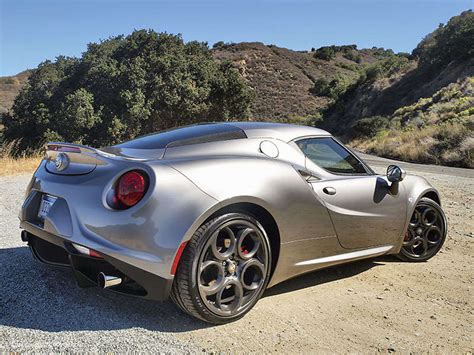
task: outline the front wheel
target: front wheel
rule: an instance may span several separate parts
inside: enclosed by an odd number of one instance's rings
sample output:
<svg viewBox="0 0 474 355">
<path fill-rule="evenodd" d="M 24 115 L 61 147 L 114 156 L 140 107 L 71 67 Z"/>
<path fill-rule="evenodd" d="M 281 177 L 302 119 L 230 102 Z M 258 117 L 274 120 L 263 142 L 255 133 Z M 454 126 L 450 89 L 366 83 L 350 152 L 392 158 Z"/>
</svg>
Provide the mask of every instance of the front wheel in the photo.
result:
<svg viewBox="0 0 474 355">
<path fill-rule="evenodd" d="M 402 248 L 397 257 L 405 261 L 410 261 L 414 262 L 425 261 L 437 254 L 441 248 L 446 238 L 447 230 L 446 218 L 441 206 L 434 201 L 428 198 L 421 198 L 415 208 L 403 241 Z"/>
<path fill-rule="evenodd" d="M 267 235 L 258 221 L 252 217 L 241 213 L 228 213 L 213 219 L 201 226 L 194 234 L 188 243 L 179 263 L 171 293 L 171 298 L 181 309 L 191 315 L 210 323 L 221 324 L 236 320 L 245 315 L 255 304 L 263 293 L 269 280 L 271 260 L 270 246 Z"/>
</svg>

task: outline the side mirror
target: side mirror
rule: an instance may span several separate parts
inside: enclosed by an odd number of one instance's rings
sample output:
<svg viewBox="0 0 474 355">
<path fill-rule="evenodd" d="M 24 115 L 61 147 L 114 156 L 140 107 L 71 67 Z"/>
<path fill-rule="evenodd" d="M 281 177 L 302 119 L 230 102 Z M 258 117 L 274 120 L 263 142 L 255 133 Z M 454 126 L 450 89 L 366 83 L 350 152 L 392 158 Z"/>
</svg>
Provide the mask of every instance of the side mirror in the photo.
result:
<svg viewBox="0 0 474 355">
<path fill-rule="evenodd" d="M 388 180 L 393 183 L 402 181 L 405 177 L 406 173 L 404 169 L 396 165 L 389 165 L 386 173 Z"/>
</svg>

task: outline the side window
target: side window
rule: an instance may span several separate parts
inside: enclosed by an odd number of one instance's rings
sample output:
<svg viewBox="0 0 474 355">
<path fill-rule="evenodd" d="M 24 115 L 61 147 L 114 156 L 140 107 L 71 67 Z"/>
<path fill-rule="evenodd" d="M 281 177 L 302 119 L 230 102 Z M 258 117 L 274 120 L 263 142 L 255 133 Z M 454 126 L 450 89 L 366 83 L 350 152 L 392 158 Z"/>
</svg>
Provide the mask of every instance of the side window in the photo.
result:
<svg viewBox="0 0 474 355">
<path fill-rule="evenodd" d="M 333 139 L 328 137 L 329 138 L 311 138 L 298 141 L 296 143 L 305 155 L 308 158 L 317 165 L 335 174 L 367 174 L 368 172 L 359 160 L 345 148 Z"/>
</svg>

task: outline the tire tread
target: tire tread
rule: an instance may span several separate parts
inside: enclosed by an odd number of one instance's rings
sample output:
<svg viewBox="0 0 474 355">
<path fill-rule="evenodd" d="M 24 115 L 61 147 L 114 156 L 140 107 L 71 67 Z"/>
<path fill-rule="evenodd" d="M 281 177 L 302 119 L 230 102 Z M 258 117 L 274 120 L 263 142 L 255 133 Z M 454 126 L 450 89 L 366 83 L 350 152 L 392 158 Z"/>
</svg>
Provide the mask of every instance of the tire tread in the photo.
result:
<svg viewBox="0 0 474 355">
<path fill-rule="evenodd" d="M 191 282 L 190 275 L 186 272 L 187 266 L 191 265 L 195 257 L 198 250 L 197 246 L 198 242 L 203 236 L 208 227 L 214 223 L 219 218 L 214 218 L 201 226 L 193 235 L 186 246 L 178 265 L 171 292 L 171 298 L 178 306 L 181 310 L 190 315 L 204 321 L 209 321 L 202 317 L 194 303 L 192 301 L 192 297 L 189 291 Z"/>
</svg>

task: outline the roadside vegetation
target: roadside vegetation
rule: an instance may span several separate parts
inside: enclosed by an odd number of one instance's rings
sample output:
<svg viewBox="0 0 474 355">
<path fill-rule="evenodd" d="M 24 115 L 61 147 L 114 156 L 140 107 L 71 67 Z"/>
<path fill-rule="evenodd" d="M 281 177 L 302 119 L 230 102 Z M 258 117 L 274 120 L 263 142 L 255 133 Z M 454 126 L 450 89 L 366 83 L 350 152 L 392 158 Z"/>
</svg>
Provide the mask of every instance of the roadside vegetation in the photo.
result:
<svg viewBox="0 0 474 355">
<path fill-rule="evenodd" d="M 376 116 L 362 119 L 354 124 L 353 129 L 359 137 L 349 143 L 354 147 L 378 155 L 417 162 L 474 168 L 474 77 L 468 77 L 458 82 L 450 84 L 437 92 L 431 97 L 419 99 L 416 103 L 397 109 L 391 117 Z"/>
<path fill-rule="evenodd" d="M 30 173 L 34 171 L 38 166 L 41 160 L 42 156 L 41 152 L 29 153 L 30 154 L 23 153 L 18 150 L 19 145 L 17 141 L 13 141 L 9 143 L 4 143 L 0 145 L 0 176 L 9 176 L 24 173 Z"/>
</svg>

